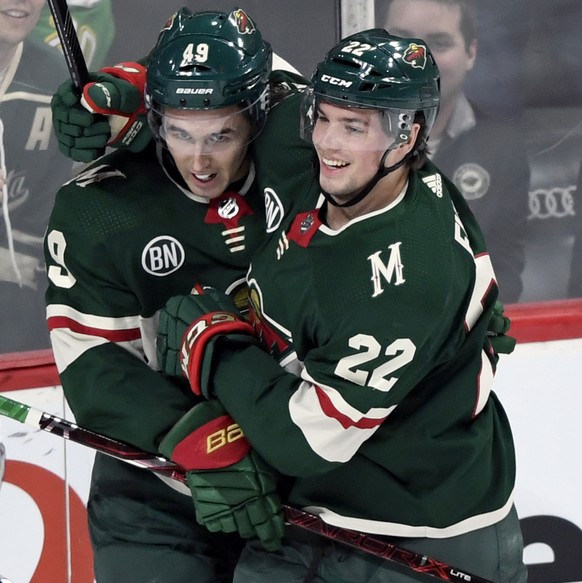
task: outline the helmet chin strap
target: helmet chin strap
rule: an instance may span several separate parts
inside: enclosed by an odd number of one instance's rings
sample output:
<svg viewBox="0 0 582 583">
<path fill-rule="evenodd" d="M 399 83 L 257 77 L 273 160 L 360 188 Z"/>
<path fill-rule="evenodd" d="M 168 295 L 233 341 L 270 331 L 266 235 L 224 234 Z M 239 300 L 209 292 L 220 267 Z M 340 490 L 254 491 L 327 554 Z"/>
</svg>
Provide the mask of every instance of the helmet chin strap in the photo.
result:
<svg viewBox="0 0 582 583">
<path fill-rule="evenodd" d="M 321 192 L 328 203 L 339 208 L 344 208 L 354 206 L 363 200 L 371 191 L 381 179 L 402 166 L 413 156 L 417 153 L 415 149 L 407 153 L 402 160 L 389 167 L 385 167 L 384 163 L 391 149 L 390 148 L 385 151 L 379 164 L 379 168 L 374 176 L 363 188 L 358 194 L 348 201 L 342 204 L 337 202 L 329 193 L 322 189 Z"/>
</svg>

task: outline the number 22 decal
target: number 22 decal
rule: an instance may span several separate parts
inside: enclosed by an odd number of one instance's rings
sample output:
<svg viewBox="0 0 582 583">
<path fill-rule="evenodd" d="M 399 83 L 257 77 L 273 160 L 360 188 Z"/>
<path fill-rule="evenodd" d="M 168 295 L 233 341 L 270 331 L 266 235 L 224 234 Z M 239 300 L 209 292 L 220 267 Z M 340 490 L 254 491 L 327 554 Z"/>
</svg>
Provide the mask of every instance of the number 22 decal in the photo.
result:
<svg viewBox="0 0 582 583">
<path fill-rule="evenodd" d="M 351 53 L 357 56 L 363 56 L 363 53 L 372 49 L 373 48 L 370 44 L 364 43 L 357 41 L 350 41 L 346 47 L 342 49 L 342 52 Z"/>
<path fill-rule="evenodd" d="M 340 377 L 359 385 L 371 387 L 387 393 L 399 379 L 390 375 L 412 361 L 417 349 L 410 339 L 404 338 L 398 339 L 391 343 L 384 351 L 384 355 L 392 358 L 370 371 L 362 369 L 357 367 L 378 358 L 382 351 L 382 346 L 372 335 L 358 334 L 349 339 L 349 347 L 356 349 L 357 353 L 342 358 L 338 363 L 334 372 Z"/>
</svg>

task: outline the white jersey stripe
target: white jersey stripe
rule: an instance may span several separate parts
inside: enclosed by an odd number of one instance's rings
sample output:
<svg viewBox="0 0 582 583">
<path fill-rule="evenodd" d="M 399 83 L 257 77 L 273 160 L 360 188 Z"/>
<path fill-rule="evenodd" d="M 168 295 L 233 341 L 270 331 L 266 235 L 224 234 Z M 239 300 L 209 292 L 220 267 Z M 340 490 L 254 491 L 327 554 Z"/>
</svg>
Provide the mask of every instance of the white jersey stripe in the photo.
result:
<svg viewBox="0 0 582 583">
<path fill-rule="evenodd" d="M 457 523 L 444 528 L 439 528 L 428 525 L 418 526 L 343 516 L 323 507 L 305 507 L 305 511 L 318 515 L 327 524 L 365 533 L 400 537 L 433 538 L 437 539 L 453 537 L 478 529 L 487 527 L 497 523 L 508 515 L 513 505 L 513 492 L 505 504 L 500 508 L 491 512 L 473 516 Z"/>
<path fill-rule="evenodd" d="M 78 323 L 83 327 L 87 327 L 104 330 L 127 330 L 139 328 L 140 324 L 140 315 L 120 317 L 116 318 L 95 315 L 81 312 L 69 306 L 62 304 L 49 304 L 46 309 L 47 319 L 59 317 L 71 319 Z"/>
<path fill-rule="evenodd" d="M 380 425 L 396 406 L 385 409 L 375 408 L 364 414 L 347 403 L 336 389 L 315 383 L 304 370 L 302 376 L 309 379 L 302 382 L 289 400 L 289 411 L 291 419 L 300 429 L 313 451 L 326 460 L 332 462 L 346 462 L 355 454 L 363 443 L 372 436 Z"/>
</svg>

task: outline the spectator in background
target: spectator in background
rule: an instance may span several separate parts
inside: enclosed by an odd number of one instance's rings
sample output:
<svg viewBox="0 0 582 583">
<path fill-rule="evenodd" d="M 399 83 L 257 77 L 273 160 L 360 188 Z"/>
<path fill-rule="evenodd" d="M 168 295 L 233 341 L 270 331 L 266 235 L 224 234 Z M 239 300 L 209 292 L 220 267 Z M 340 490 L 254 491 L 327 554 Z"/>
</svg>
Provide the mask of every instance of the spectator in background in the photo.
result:
<svg viewBox="0 0 582 583">
<path fill-rule="evenodd" d="M 112 11 L 111 0 L 68 0 L 67 2 L 79 40 L 88 68 L 99 68 L 106 62 L 108 53 L 114 39 L 115 33 L 114 17 Z M 60 50 L 60 42 L 48 4 L 45 3 L 37 25 L 30 38 L 43 45 Z"/>
<path fill-rule="evenodd" d="M 377 4 L 377 24 L 395 35 L 424 38 L 431 48 L 441 72 L 441 106 L 429 142 L 432 160 L 445 174 L 451 177 L 466 199 L 479 221 L 485 235 L 500 289 L 500 298 L 504 303 L 518 302 L 522 289 L 521 275 L 525 262 L 524 242 L 526 221 L 528 214 L 528 190 L 530 174 L 524 142 L 509 121 L 494 118 L 480 111 L 470 103 L 463 91 L 463 84 L 477 57 L 477 42 L 475 30 L 475 4 L 473 0 L 393 0 Z M 489 91 L 496 92 L 498 86 L 492 85 Z"/>
<path fill-rule="evenodd" d="M 60 154 L 52 129 L 50 101 L 58 83 L 66 74 L 64 60 L 57 54 L 51 55 L 30 41 L 29 36 L 36 25 L 45 0 L 29 0 L 17 3 L 0 13 L 0 170 L 5 179 L 1 199 L 0 240 L 0 353 L 46 348 L 50 346 L 44 311 L 44 292 L 46 285 L 42 244 L 48 218 L 58 186 L 71 176 L 72 162 Z"/>
</svg>

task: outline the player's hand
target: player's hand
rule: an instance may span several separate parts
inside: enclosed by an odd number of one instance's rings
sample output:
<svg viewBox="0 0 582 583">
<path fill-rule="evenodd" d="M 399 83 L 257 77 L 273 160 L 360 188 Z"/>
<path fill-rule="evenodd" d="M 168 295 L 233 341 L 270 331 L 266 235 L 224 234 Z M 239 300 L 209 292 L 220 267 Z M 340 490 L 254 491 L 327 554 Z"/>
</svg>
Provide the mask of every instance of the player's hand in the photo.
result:
<svg viewBox="0 0 582 583">
<path fill-rule="evenodd" d="M 61 85 L 51 99 L 52 121 L 59 149 L 64 155 L 76 161 L 88 163 L 102 155 L 111 136 L 111 131 L 107 117 L 90 113 L 81 105 L 80 100 L 71 81 L 67 81 Z M 95 79 L 96 75 L 90 74 L 90 79 Z"/>
<path fill-rule="evenodd" d="M 203 288 L 199 285 L 194 288 L 192 295 L 171 297 L 161 311 L 156 345 L 158 366 L 165 374 L 178 376 L 183 373 L 188 379 L 194 393 L 208 398 L 212 396 L 212 374 L 218 353 L 225 344 L 236 345 L 259 344 L 258 338 L 252 325 L 244 319 L 231 297 L 212 288 Z"/>
<path fill-rule="evenodd" d="M 173 427 L 160 444 L 159 451 L 186 469 L 187 482 L 192 494 L 198 522 L 213 532 L 238 532 L 242 538 L 258 537 L 267 550 L 277 550 L 280 546 L 284 525 L 281 503 L 276 491 L 276 480 L 272 469 L 251 449 L 241 429 L 217 401 L 206 401 L 197 405 L 190 411 Z"/>
<path fill-rule="evenodd" d="M 504 313 L 504 307 L 502 303 L 497 301 L 492 312 L 487 331 L 489 341 L 496 355 L 503 354 L 510 354 L 514 349 L 516 345 L 516 339 L 507 334 L 510 328 L 511 323 L 509 318 Z"/>
<path fill-rule="evenodd" d="M 137 152 L 142 150 L 152 138 L 147 121 L 143 95 L 145 82 L 145 68 L 138 63 L 123 63 L 114 67 L 107 67 L 96 73 L 90 73 L 90 82 L 84 86 L 80 99 L 70 81 L 63 83 L 58 89 L 51 102 L 53 124 L 61 152 L 77 161 L 90 162 L 104 153 L 107 146 L 126 149 Z"/>
</svg>

